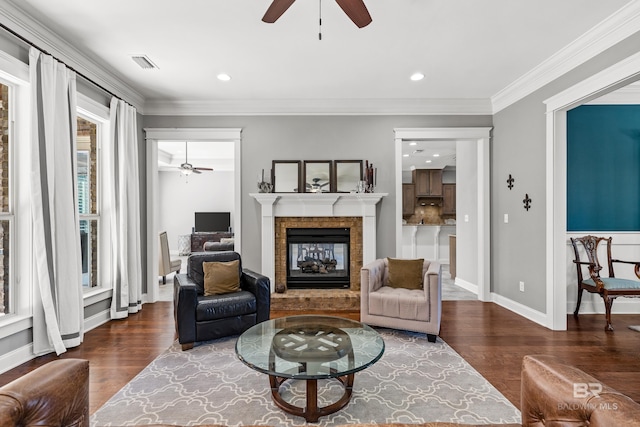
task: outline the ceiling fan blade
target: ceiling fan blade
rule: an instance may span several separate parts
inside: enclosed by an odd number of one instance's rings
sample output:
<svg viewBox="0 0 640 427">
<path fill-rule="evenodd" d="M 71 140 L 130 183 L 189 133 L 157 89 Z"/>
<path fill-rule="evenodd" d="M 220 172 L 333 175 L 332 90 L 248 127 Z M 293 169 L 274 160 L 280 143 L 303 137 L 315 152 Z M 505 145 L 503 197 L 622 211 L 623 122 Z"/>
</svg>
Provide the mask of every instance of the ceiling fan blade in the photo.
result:
<svg viewBox="0 0 640 427">
<path fill-rule="evenodd" d="M 192 169 L 202 171 L 212 171 L 215 170 L 211 168 L 199 167 L 195 167 Z"/>
<path fill-rule="evenodd" d="M 372 19 L 363 1 L 364 0 L 335 0 L 338 4 L 346 14 L 359 28 L 363 28 L 372 22 Z"/>
<path fill-rule="evenodd" d="M 273 0 L 262 19 L 263 22 L 269 23 L 273 23 L 293 4 L 295 0 Z"/>
<path fill-rule="evenodd" d="M 190 170 L 192 171 L 190 172 L 196 173 L 194 174 L 199 174 L 203 173 L 199 170 L 195 168 L 194 168 Z"/>
</svg>

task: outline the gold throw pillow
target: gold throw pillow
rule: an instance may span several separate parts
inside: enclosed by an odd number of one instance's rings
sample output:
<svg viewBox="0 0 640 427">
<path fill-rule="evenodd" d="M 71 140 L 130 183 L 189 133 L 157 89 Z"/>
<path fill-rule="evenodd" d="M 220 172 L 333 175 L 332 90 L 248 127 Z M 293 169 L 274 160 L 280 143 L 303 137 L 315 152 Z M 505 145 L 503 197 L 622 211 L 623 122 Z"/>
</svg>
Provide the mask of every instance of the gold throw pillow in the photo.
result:
<svg viewBox="0 0 640 427">
<path fill-rule="evenodd" d="M 240 287 L 239 268 L 239 260 L 236 260 L 228 262 L 203 262 L 204 280 L 204 295 L 207 296 L 230 293 L 239 291 Z"/>
<path fill-rule="evenodd" d="M 419 289 L 423 289 L 423 279 L 422 270 L 423 272 L 424 259 L 401 259 L 387 258 L 388 262 L 389 286 L 396 288 Z"/>
</svg>

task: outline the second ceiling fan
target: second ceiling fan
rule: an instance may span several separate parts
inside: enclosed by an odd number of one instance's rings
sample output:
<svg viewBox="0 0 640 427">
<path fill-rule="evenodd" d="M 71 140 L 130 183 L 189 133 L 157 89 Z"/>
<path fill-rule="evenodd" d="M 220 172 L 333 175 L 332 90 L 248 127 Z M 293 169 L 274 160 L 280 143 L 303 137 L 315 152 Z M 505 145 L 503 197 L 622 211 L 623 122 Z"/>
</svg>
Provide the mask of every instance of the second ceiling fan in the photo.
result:
<svg viewBox="0 0 640 427">
<path fill-rule="evenodd" d="M 189 175 L 192 173 L 200 174 L 202 170 L 203 171 L 213 171 L 213 168 L 198 167 L 194 167 L 191 163 L 188 162 L 188 142 L 185 142 L 185 162 L 179 166 L 180 172 L 184 175 Z"/>
<path fill-rule="evenodd" d="M 363 28 L 372 22 L 372 19 L 363 1 L 364 0 L 335 0 L 346 14 L 359 28 Z M 267 23 L 273 23 L 293 4 L 295 0 L 273 0 L 262 20 Z"/>
</svg>

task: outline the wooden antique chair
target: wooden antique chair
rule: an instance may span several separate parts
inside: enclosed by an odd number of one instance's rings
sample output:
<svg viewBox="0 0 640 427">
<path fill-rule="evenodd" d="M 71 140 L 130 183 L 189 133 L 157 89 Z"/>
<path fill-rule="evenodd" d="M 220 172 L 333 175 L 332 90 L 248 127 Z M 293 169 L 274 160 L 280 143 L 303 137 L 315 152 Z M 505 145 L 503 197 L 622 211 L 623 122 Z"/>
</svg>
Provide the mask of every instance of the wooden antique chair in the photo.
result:
<svg viewBox="0 0 640 427">
<path fill-rule="evenodd" d="M 615 277 L 613 264 L 618 263 L 634 265 L 635 274 L 640 280 L 640 261 L 635 262 L 612 259 L 611 254 L 611 237 L 607 238 L 589 235 L 579 238 L 570 238 L 575 254 L 574 262 L 577 268 L 578 288 L 578 295 L 576 308 L 573 316 L 578 316 L 583 290 L 600 295 L 604 301 L 606 316 L 605 331 L 613 331 L 611 320 L 611 310 L 614 299 L 620 296 L 625 297 L 640 297 L 640 281 Z M 601 277 L 600 272 L 603 268 L 598 259 L 598 247 L 601 243 L 605 244 L 607 257 L 608 277 Z M 580 255 L 580 243 L 586 254 L 587 260 L 581 262 Z M 583 266 L 587 266 L 589 277 L 583 278 Z"/>
</svg>

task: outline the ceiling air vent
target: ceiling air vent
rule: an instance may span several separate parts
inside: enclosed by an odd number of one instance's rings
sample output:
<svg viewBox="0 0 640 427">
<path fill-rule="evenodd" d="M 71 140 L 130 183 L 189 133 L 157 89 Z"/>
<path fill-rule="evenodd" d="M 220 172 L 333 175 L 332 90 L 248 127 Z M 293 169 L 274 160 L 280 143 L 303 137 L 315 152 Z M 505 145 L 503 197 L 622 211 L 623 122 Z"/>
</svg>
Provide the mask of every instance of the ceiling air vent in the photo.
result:
<svg viewBox="0 0 640 427">
<path fill-rule="evenodd" d="M 159 67 L 152 62 L 146 55 L 132 55 L 131 57 L 141 68 L 146 69 L 158 69 Z"/>
</svg>

